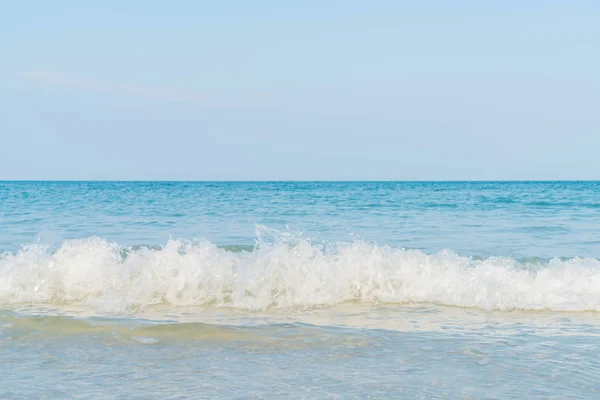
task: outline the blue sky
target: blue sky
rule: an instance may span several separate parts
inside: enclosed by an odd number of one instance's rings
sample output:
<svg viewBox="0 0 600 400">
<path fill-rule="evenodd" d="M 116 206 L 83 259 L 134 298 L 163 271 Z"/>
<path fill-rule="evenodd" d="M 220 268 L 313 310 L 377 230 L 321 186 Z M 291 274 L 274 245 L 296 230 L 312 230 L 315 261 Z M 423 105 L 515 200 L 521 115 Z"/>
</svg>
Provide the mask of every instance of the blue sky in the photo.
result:
<svg viewBox="0 0 600 400">
<path fill-rule="evenodd" d="M 249 1 L 105 1 L 100 2 L 60 1 L 18 1 L 4 3 L 0 23 L 0 179 L 319 180 L 431 180 L 600 179 L 600 3 L 596 1 L 419 1 Z"/>
</svg>

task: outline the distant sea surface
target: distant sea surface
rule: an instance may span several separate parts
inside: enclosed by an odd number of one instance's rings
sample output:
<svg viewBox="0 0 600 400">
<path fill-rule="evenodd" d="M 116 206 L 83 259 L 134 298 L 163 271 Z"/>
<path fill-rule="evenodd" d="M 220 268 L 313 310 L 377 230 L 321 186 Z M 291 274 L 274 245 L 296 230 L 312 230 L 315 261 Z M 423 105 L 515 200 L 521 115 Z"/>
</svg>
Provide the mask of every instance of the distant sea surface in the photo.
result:
<svg viewBox="0 0 600 400">
<path fill-rule="evenodd" d="M 225 398 L 600 399 L 600 182 L 0 182 L 0 398 Z"/>
</svg>

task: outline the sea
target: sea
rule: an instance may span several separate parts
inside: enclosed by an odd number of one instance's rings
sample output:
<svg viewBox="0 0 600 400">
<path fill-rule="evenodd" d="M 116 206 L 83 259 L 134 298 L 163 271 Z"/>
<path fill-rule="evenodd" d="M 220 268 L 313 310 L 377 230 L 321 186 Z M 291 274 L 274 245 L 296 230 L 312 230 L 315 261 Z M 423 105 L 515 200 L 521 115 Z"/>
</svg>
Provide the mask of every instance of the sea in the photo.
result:
<svg viewBox="0 0 600 400">
<path fill-rule="evenodd" d="M 0 399 L 66 398 L 101 399 L 600 399 L 600 182 L 0 182 Z"/>
</svg>

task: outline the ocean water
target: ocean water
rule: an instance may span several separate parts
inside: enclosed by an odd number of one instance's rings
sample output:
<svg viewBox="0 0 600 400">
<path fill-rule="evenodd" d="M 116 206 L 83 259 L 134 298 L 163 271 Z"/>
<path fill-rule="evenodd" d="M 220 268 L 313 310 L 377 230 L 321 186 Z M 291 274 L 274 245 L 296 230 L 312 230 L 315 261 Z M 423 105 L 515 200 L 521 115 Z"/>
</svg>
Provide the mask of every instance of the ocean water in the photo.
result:
<svg viewBox="0 0 600 400">
<path fill-rule="evenodd" d="M 0 398 L 225 398 L 600 399 L 600 182 L 0 182 Z"/>
</svg>

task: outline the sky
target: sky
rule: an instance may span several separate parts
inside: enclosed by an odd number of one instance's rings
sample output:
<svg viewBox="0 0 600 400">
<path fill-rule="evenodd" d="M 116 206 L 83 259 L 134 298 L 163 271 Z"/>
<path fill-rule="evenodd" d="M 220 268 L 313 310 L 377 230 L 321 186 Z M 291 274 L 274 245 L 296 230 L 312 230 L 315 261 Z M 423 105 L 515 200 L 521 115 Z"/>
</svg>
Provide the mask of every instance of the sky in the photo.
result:
<svg viewBox="0 0 600 400">
<path fill-rule="evenodd" d="M 0 15 L 0 179 L 51 180 L 527 180 L 600 179 L 600 1 L 400 1 L 228 1 L 38 1 L 24 0 L 4 3 Z"/>
</svg>

